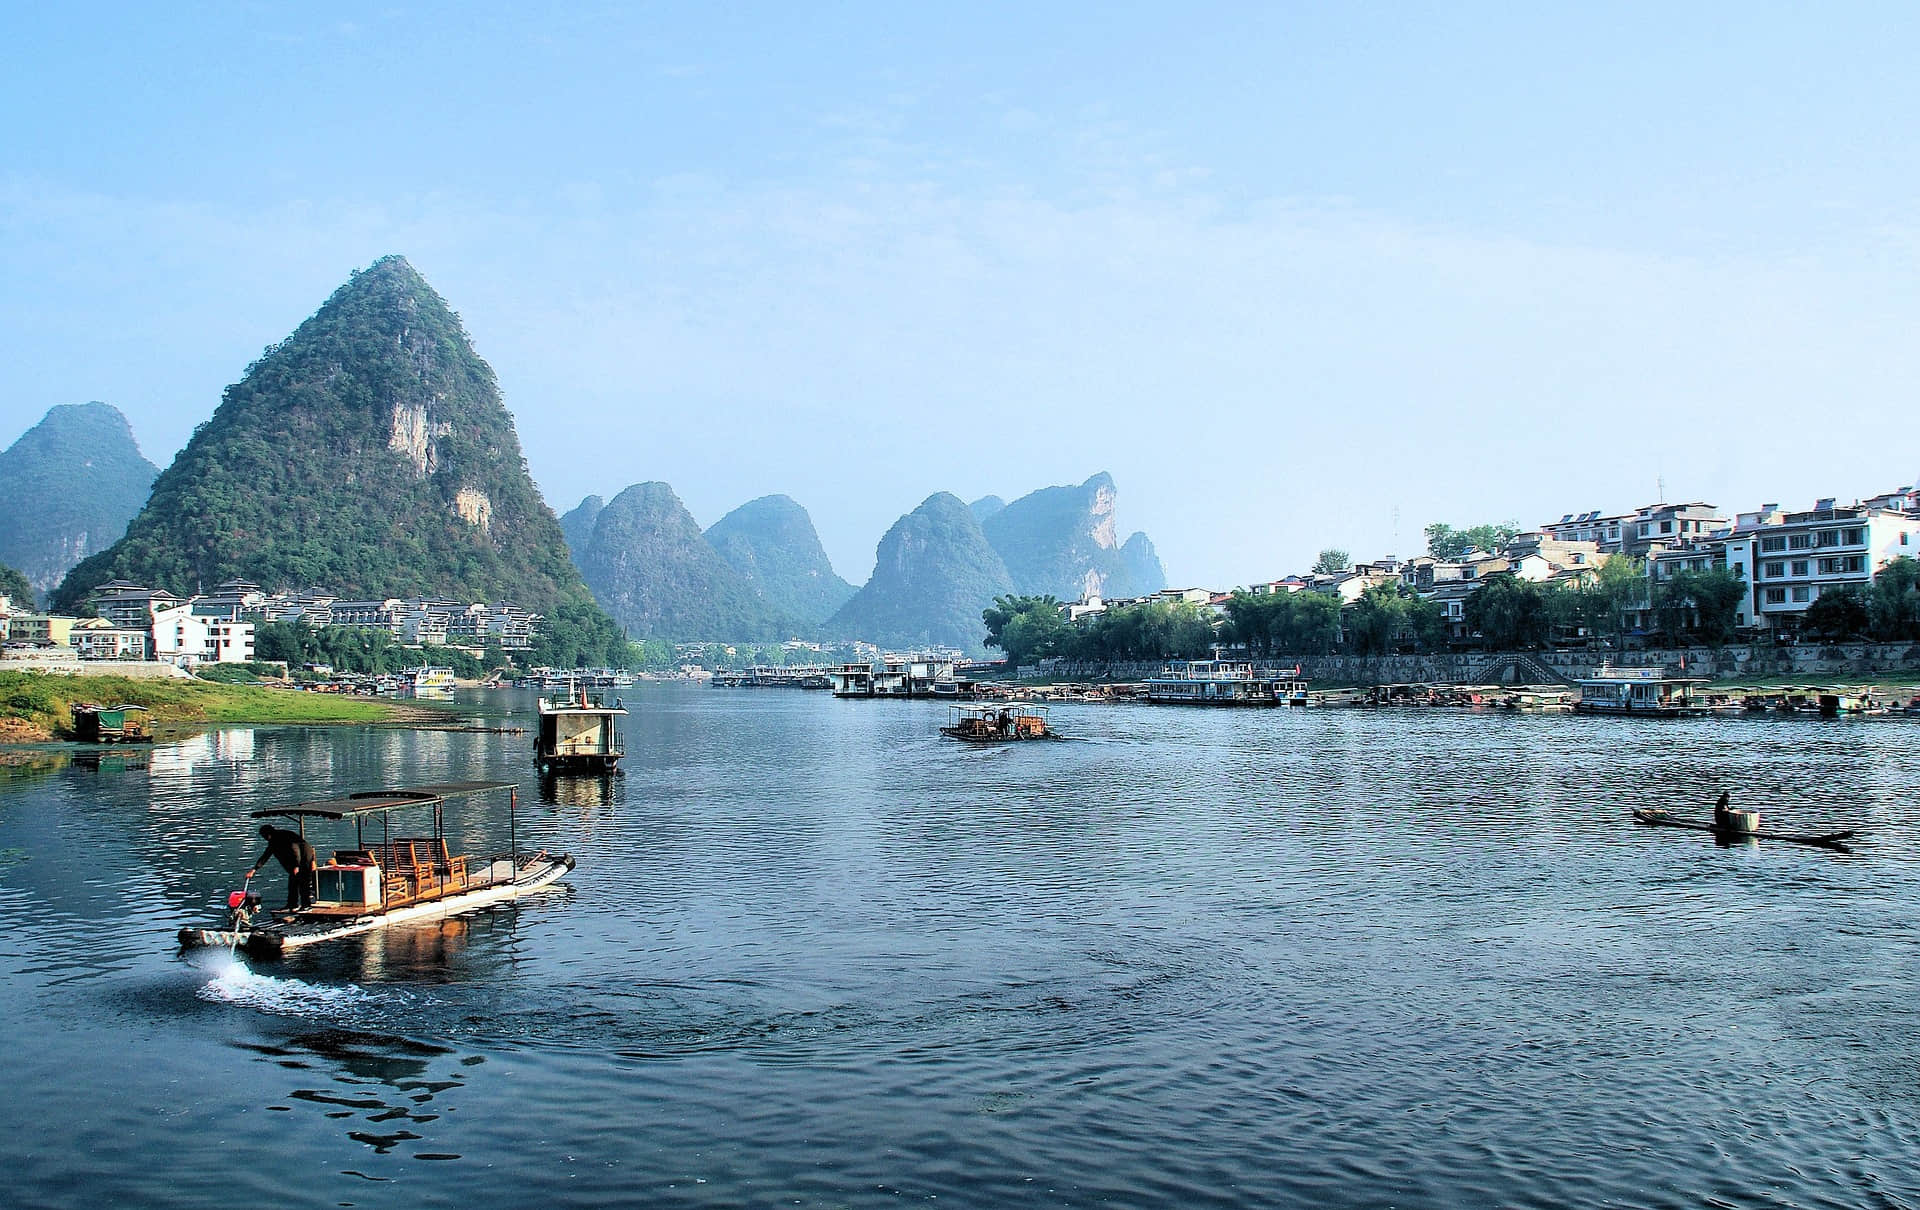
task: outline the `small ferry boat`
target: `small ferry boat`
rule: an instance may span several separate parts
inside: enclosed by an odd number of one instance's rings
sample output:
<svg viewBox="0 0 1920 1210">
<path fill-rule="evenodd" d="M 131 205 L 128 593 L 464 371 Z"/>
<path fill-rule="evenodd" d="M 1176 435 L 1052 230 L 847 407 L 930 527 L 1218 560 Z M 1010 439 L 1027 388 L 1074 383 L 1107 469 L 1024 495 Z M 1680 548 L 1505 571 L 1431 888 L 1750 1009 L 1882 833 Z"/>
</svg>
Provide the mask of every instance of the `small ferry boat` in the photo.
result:
<svg viewBox="0 0 1920 1210">
<path fill-rule="evenodd" d="M 116 744 L 121 743 L 148 743 L 152 741 L 149 711 L 143 706 L 128 704 L 109 706 L 76 703 L 71 706 L 76 740 L 85 743 Z"/>
<path fill-rule="evenodd" d="M 1706 678 L 1669 677 L 1662 669 L 1618 669 L 1602 667 L 1595 676 L 1576 681 L 1581 697 L 1572 706 L 1576 713 L 1658 718 L 1702 716 L 1711 712 L 1710 705 L 1696 697 L 1697 687 L 1706 683 Z"/>
<path fill-rule="evenodd" d="M 538 699 L 538 728 L 536 738 L 536 761 L 543 772 L 613 773 L 624 752 L 616 718 L 628 713 L 618 701 L 609 706 L 602 697 L 577 688 L 563 697 Z"/>
<path fill-rule="evenodd" d="M 237 948 L 257 956 L 274 956 L 307 944 L 369 932 L 386 926 L 454 914 L 513 899 L 556 882 L 576 866 L 572 856 L 519 852 L 515 821 L 516 787 L 508 782 L 462 782 L 363 792 L 336 799 L 302 802 L 252 812 L 253 819 L 288 819 L 305 838 L 310 823 L 352 824 L 352 847 L 335 849 L 317 871 L 312 905 L 282 914 L 264 911 L 259 893 L 248 889 L 229 894 L 225 928 L 180 928 L 177 938 L 182 947 Z M 478 858 L 450 852 L 444 834 L 448 802 L 503 790 L 508 793 L 509 842 L 507 852 Z M 426 812 L 430 821 L 420 834 L 396 833 L 395 816 L 405 812 Z"/>
<path fill-rule="evenodd" d="M 1300 677 L 1298 668 L 1290 670 L 1263 668 L 1246 661 L 1210 659 L 1168 662 L 1160 674 L 1146 681 L 1146 700 L 1155 704 L 1242 706 L 1306 706 L 1308 682 Z"/>
<path fill-rule="evenodd" d="M 456 686 L 454 671 L 449 667 L 426 666 L 412 671 L 410 681 L 405 686 L 405 691 L 416 699 L 451 700 Z"/>
<path fill-rule="evenodd" d="M 970 743 L 1000 743 L 1057 738 L 1048 725 L 1046 705 L 1029 702 L 1006 702 L 994 704 L 955 704 L 948 707 L 948 724 L 940 728 L 942 735 Z"/>
</svg>

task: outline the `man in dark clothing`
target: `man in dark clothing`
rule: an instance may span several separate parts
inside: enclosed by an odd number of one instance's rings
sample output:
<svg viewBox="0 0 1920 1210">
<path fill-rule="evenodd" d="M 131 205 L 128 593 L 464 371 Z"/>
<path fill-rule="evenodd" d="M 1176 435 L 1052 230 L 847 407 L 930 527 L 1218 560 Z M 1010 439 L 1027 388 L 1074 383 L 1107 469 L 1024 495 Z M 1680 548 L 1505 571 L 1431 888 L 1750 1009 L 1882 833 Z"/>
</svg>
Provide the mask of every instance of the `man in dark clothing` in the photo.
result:
<svg viewBox="0 0 1920 1210">
<path fill-rule="evenodd" d="M 249 876 L 257 872 L 269 857 L 276 858 L 288 872 L 289 884 L 286 910 L 290 911 L 312 905 L 315 891 L 314 881 L 318 854 L 299 832 L 263 824 L 259 830 L 267 846 L 249 872 Z"/>
<path fill-rule="evenodd" d="M 1731 830 L 1732 826 L 1731 814 L 1729 809 L 1730 799 L 1730 793 L 1724 790 L 1719 797 L 1714 809 L 1714 825 L 1716 829 L 1723 831 Z"/>
</svg>

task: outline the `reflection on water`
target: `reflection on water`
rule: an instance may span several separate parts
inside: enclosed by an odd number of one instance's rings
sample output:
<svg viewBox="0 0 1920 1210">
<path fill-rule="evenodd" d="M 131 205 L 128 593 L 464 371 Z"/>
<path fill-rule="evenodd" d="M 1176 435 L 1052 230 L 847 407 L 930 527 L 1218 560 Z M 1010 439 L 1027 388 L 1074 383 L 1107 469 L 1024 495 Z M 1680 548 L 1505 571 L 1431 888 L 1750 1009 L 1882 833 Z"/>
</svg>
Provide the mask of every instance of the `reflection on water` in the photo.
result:
<svg viewBox="0 0 1920 1210">
<path fill-rule="evenodd" d="M 586 775 L 545 772 L 540 777 L 540 800 L 551 805 L 586 808 L 606 806 L 614 802 L 617 776 L 613 774 Z"/>
<path fill-rule="evenodd" d="M 940 706 L 644 686 L 632 696 L 625 777 L 540 780 L 524 737 L 368 728 L 261 728 L 203 736 L 145 774 L 58 768 L 0 792 L 0 1018 L 9 1022 L 12 1097 L 0 1099 L 0 1162 L 29 1200 L 184 1207 L 286 1199 L 271 1173 L 308 1173 L 295 1201 L 367 1204 L 365 1181 L 404 1181 L 409 1205 L 467 1207 L 486 1188 L 560 1190 L 568 1204 L 1052 1205 L 1920 1205 L 1920 1066 L 1911 1043 L 1919 955 L 1920 725 L 1291 711 L 1243 715 L 1062 704 L 1053 721 L 1081 741 L 983 755 L 939 740 Z M 483 801 L 447 817 L 453 848 L 571 851 L 581 865 L 561 886 L 506 906 L 309 948 L 260 966 L 174 952 L 166 939 L 184 921 L 207 923 L 258 850 L 250 810 L 378 786 L 498 777 L 523 788 L 517 815 Z M 1703 815 L 1722 788 L 1782 831 L 1859 830 L 1853 855 L 1635 825 L 1633 806 Z M 487 707 L 508 718 L 532 697 L 498 694 Z"/>
<path fill-rule="evenodd" d="M 318 1108 L 326 1118 L 352 1123 L 345 1136 L 372 1149 L 375 1155 L 385 1155 L 425 1137 L 415 1129 L 440 1120 L 442 1112 L 435 1099 L 465 1087 L 467 1071 L 485 1061 L 480 1055 L 457 1058 L 451 1049 L 407 1038 L 337 1029 L 295 1035 L 275 1044 L 249 1043 L 240 1047 L 283 1067 L 329 1078 L 321 1087 L 297 1087 L 286 1093 L 289 1101 Z M 460 1159 L 455 1153 L 418 1151 L 411 1158 L 422 1160 Z M 393 1179 L 348 1169 L 341 1174 L 373 1180 Z M 292 1112 L 292 1105 L 268 1105 L 269 1110 Z"/>
</svg>

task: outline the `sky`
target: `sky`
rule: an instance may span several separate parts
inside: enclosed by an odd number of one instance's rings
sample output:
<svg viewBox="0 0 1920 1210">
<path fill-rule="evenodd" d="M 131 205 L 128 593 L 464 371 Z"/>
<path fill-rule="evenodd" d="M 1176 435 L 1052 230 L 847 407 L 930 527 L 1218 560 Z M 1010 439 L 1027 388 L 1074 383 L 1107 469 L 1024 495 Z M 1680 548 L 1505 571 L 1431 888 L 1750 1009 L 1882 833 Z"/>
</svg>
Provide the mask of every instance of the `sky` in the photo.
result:
<svg viewBox="0 0 1920 1210">
<path fill-rule="evenodd" d="M 704 526 L 755 496 L 785 492 L 807 507 L 840 574 L 864 582 L 882 533 L 933 491 L 1006 497 L 1111 472 L 1121 532 L 1147 531 L 1175 584 L 1225 588 L 1304 570 L 1328 546 L 1362 558 L 1420 553 L 1426 524 L 1542 523 L 1572 512 L 1701 499 L 1732 511 L 1867 496 L 1920 479 L 1920 71 L 1920 8 L 1897 5 L 968 3 L 964 4 L 0 5 L 0 448 L 58 404 L 100 399 L 125 411 L 147 456 L 164 467 L 263 348 L 288 334 L 357 268 L 399 252 L 449 301 L 499 380 L 535 480 L 556 512 L 648 479 L 668 481 Z"/>
</svg>

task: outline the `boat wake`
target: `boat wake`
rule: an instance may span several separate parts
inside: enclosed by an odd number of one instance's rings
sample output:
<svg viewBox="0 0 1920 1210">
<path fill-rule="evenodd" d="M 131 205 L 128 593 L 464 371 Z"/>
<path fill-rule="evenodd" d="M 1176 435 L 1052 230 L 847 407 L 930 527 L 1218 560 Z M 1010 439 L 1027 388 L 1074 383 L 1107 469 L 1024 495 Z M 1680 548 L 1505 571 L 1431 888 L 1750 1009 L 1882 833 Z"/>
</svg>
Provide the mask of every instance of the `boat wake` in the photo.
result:
<svg viewBox="0 0 1920 1210">
<path fill-rule="evenodd" d="M 334 1014 L 341 1009 L 366 1005 L 373 997 L 364 989 L 356 986 L 328 987 L 257 973 L 240 960 L 223 957 L 210 969 L 214 977 L 197 992 L 198 998 L 211 1002 L 237 1005 L 284 1015 Z"/>
</svg>

